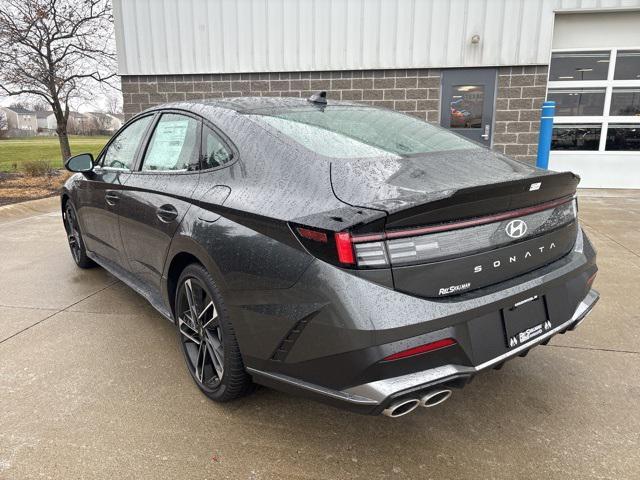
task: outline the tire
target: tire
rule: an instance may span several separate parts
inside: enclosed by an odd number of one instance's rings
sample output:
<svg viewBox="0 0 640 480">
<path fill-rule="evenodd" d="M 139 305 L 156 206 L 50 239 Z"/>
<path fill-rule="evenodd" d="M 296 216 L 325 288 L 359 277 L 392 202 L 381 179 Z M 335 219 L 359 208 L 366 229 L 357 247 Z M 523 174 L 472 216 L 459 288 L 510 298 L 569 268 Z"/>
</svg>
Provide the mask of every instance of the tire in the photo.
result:
<svg viewBox="0 0 640 480">
<path fill-rule="evenodd" d="M 225 402 L 233 400 L 250 393 L 253 389 L 251 378 L 246 372 L 233 327 L 221 294 L 210 274 L 200 264 L 191 264 L 183 270 L 177 283 L 175 302 L 175 309 L 178 337 L 188 370 L 196 384 L 205 395 L 216 402 Z"/>
<path fill-rule="evenodd" d="M 83 269 L 93 268 L 97 265 L 87 256 L 86 248 L 82 236 L 77 216 L 76 211 L 71 201 L 67 201 L 65 205 L 64 216 L 64 224 L 67 236 L 69 246 L 73 258 L 77 266 Z"/>
</svg>

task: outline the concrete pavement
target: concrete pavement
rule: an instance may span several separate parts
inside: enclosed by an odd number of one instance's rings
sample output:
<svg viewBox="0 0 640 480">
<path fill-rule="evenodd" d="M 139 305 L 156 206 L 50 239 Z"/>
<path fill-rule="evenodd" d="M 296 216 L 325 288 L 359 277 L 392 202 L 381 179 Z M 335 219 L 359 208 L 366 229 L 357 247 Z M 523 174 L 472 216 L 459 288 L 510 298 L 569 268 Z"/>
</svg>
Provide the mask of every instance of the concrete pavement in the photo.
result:
<svg viewBox="0 0 640 480">
<path fill-rule="evenodd" d="M 595 284 L 603 296 L 593 314 L 574 332 L 554 338 L 550 345 L 534 349 L 527 358 L 510 361 L 502 370 L 484 373 L 440 408 L 422 409 L 400 419 L 361 416 L 266 389 L 259 389 L 254 395 L 230 404 L 218 405 L 207 400 L 192 382 L 183 363 L 174 328 L 137 295 L 101 269 L 81 271 L 72 263 L 62 226 L 56 199 L 0 208 L 0 466 L 0 479 L 51 478 L 228 478 L 232 479 L 461 478 L 640 479 L 640 396 L 640 192 L 583 191 L 580 202 L 580 216 L 599 253 L 600 272 Z"/>
</svg>

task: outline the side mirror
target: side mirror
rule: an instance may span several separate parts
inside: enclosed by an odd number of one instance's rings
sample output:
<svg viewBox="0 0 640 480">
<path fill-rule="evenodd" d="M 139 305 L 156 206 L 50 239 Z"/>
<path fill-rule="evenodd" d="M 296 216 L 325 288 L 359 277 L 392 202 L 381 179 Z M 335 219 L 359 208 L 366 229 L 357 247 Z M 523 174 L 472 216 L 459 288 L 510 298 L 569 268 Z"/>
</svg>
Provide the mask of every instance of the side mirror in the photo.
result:
<svg viewBox="0 0 640 480">
<path fill-rule="evenodd" d="M 92 171 L 94 167 L 94 159 L 92 154 L 88 153 L 77 155 L 69 158 L 65 163 L 65 168 L 70 171 L 73 172 L 87 173 Z"/>
</svg>

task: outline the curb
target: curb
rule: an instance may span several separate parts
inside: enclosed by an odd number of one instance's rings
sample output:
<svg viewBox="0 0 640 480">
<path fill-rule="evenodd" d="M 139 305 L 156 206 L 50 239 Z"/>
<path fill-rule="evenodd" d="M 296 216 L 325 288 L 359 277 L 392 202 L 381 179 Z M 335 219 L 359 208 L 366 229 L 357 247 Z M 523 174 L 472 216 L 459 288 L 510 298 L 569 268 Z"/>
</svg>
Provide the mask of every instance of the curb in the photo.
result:
<svg viewBox="0 0 640 480">
<path fill-rule="evenodd" d="M 58 195 L 41 199 L 27 201 L 1 206 L 0 207 L 0 224 L 49 213 L 56 211 L 60 209 L 60 197 Z"/>
</svg>

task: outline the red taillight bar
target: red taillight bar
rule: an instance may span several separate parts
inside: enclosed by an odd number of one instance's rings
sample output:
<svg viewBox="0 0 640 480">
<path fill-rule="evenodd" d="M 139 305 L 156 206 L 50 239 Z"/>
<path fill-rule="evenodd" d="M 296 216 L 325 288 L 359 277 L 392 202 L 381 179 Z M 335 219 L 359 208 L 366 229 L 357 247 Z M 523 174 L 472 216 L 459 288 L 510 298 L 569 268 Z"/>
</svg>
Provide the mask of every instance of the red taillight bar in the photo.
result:
<svg viewBox="0 0 640 480">
<path fill-rule="evenodd" d="M 340 232 L 335 234 L 335 239 L 339 262 L 343 264 L 352 265 L 356 264 L 351 234 L 347 232 Z"/>
<path fill-rule="evenodd" d="M 565 197 L 564 198 L 533 206 L 501 213 L 457 222 L 416 228 L 404 230 L 395 230 L 384 233 L 359 235 L 350 237 L 353 243 L 360 243 L 376 241 L 381 241 L 387 239 L 402 238 L 453 230 L 486 224 L 531 214 L 559 206 L 574 200 L 573 196 L 569 198 Z"/>
<path fill-rule="evenodd" d="M 457 343 L 453 338 L 447 338 L 416 347 L 411 348 L 400 352 L 395 353 L 384 358 L 382 361 L 392 361 L 413 356 L 447 347 L 453 345 Z"/>
<path fill-rule="evenodd" d="M 310 240 L 326 243 L 328 242 L 328 238 L 326 233 L 324 232 L 302 227 L 298 227 L 297 230 L 301 236 Z"/>
</svg>

